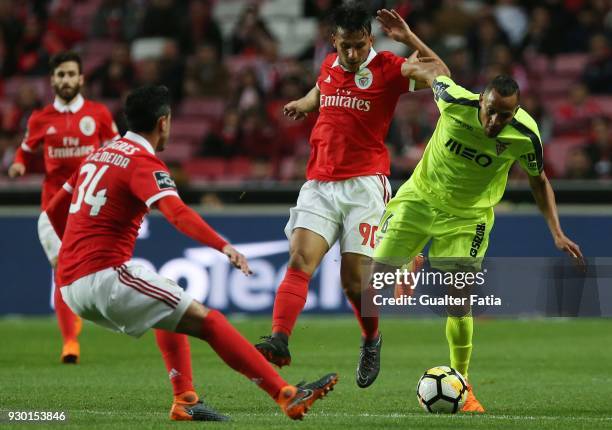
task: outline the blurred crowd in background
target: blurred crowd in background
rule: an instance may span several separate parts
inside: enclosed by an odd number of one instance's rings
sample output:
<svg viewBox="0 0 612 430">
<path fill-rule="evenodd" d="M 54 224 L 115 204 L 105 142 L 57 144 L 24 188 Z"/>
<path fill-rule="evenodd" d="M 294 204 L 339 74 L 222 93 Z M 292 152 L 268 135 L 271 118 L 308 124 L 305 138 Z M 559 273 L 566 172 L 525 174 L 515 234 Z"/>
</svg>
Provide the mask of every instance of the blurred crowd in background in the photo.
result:
<svg viewBox="0 0 612 430">
<path fill-rule="evenodd" d="M 308 138 L 317 114 L 297 123 L 282 116 L 282 105 L 303 95 L 314 85 L 321 62 L 331 50 L 329 12 L 342 0 L 32 0 L 28 1 L 0 0 L 0 179 L 6 180 L 6 171 L 21 140 L 31 111 L 53 101 L 48 74 L 48 58 L 59 50 L 74 49 L 82 55 L 86 82 L 83 94 L 108 105 L 121 131 L 126 131 L 121 109 L 123 97 L 135 86 L 154 83 L 168 85 L 174 98 L 172 140 L 161 157 L 172 167 L 177 181 L 302 180 L 309 151 Z M 545 169 L 550 177 L 573 179 L 612 179 L 612 0 L 552 0 L 530 1 L 508 0 L 382 0 L 369 2 L 373 14 L 382 7 L 397 9 L 413 30 L 446 61 L 457 83 L 478 92 L 488 80 L 500 73 L 512 74 L 522 90 L 521 105 L 537 119 L 545 149 Z M 417 163 L 439 116 L 428 90 L 402 96 L 387 138 L 392 157 L 392 178 L 406 179 Z M 409 55 L 407 48 L 385 37 L 374 22 L 375 49 Z M 521 178 L 518 169 L 512 177 Z"/>
</svg>

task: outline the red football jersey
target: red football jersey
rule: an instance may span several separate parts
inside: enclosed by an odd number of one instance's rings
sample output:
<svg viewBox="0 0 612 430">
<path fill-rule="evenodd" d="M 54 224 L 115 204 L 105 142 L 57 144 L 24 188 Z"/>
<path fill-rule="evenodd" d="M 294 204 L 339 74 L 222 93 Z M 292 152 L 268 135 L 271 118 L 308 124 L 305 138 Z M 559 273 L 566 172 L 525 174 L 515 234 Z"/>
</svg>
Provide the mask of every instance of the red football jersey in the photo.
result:
<svg viewBox="0 0 612 430">
<path fill-rule="evenodd" d="M 70 177 L 86 156 L 92 153 L 105 142 L 114 139 L 118 134 L 112 116 L 106 107 L 102 104 L 86 100 L 79 94 L 69 105 L 61 104 L 57 98 L 54 103 L 32 113 L 28 121 L 26 134 L 22 143 L 16 154 L 15 161 L 25 164 L 27 169 L 28 157 L 23 153 L 29 153 L 35 151 L 39 145 L 43 145 L 46 175 L 43 184 L 41 204 L 43 211 L 53 196 Z"/>
<path fill-rule="evenodd" d="M 399 96 L 409 90 L 409 80 L 401 76 L 401 66 L 405 59 L 387 51 L 377 53 L 372 49 L 367 59 L 356 73 L 345 70 L 340 64 L 336 53 L 329 54 L 323 62 L 317 84 L 320 94 L 319 116 L 310 137 L 311 152 L 307 167 L 307 179 L 330 181 L 347 179 L 352 177 L 379 174 L 389 175 L 390 165 L 389 155 L 384 142 Z"/>
<path fill-rule="evenodd" d="M 70 208 L 59 254 L 56 281 L 59 286 L 65 286 L 86 275 L 111 267 L 119 266 L 131 258 L 142 219 L 148 212 L 151 205 L 163 197 L 170 195 L 178 196 L 175 185 L 165 164 L 157 158 L 151 145 L 147 140 L 135 133 L 128 132 L 124 137 L 110 143 L 87 156 L 83 163 L 64 186 L 65 190 L 73 192 Z"/>
</svg>

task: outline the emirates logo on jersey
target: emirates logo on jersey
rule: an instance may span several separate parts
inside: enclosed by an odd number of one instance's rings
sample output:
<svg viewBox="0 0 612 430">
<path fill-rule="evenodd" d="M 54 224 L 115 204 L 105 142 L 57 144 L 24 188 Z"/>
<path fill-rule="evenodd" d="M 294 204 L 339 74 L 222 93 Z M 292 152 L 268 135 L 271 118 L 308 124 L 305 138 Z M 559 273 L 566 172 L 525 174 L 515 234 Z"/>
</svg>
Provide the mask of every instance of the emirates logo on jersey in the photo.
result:
<svg viewBox="0 0 612 430">
<path fill-rule="evenodd" d="M 320 94 L 320 108 L 333 107 L 337 107 L 353 109 L 365 112 L 371 111 L 371 101 L 361 99 L 355 96 L 351 96 L 351 90 L 336 90 L 336 95 L 328 95 Z"/>
</svg>

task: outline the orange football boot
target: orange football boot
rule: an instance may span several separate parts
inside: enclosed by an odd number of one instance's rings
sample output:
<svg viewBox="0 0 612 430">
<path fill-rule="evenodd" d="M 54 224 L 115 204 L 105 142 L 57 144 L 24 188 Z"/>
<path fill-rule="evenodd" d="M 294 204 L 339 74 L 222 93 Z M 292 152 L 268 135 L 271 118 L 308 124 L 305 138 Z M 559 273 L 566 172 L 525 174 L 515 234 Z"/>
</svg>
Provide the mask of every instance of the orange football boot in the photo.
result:
<svg viewBox="0 0 612 430">
<path fill-rule="evenodd" d="M 79 342 L 75 339 L 76 340 L 69 340 L 64 343 L 61 356 L 61 362 L 65 364 L 78 364 L 80 357 L 80 346 Z"/>
<path fill-rule="evenodd" d="M 175 397 L 170 412 L 170 419 L 176 421 L 228 421 L 229 417 L 222 415 L 203 403 L 194 391 L 187 391 Z"/>
<path fill-rule="evenodd" d="M 472 384 L 468 384 L 467 389 L 467 397 L 463 407 L 462 407 L 461 411 L 464 412 L 485 413 L 485 410 L 481 403 L 477 400 L 473 392 Z"/>
<path fill-rule="evenodd" d="M 277 397 L 277 402 L 285 414 L 290 418 L 294 420 L 302 420 L 315 401 L 324 397 L 331 391 L 339 379 L 336 373 L 331 373 L 314 382 L 307 384 L 290 385 L 283 387 Z"/>
</svg>

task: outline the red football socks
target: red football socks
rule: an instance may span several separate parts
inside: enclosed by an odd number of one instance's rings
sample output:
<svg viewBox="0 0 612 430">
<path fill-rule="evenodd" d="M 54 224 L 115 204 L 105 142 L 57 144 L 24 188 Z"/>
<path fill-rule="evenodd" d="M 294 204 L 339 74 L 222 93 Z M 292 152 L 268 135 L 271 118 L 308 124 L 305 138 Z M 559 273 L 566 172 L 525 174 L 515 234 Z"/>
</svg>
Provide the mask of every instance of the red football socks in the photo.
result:
<svg viewBox="0 0 612 430">
<path fill-rule="evenodd" d="M 190 347 L 187 336 L 183 334 L 179 334 L 159 329 L 154 330 L 157 343 L 160 350 L 173 387 L 173 393 L 176 396 L 187 391 L 195 391 L 193 386 Z"/>
<path fill-rule="evenodd" d="M 64 344 L 70 341 L 76 341 L 79 334 L 80 325 L 79 322 L 79 317 L 72 312 L 72 311 L 64 301 L 61 295 L 60 288 L 55 286 L 54 299 L 55 312 L 57 316 L 58 323 Z"/>
<path fill-rule="evenodd" d="M 212 309 L 204 319 L 202 325 L 201 338 L 206 341 L 223 360 L 227 364 L 235 370 L 241 373 L 261 387 L 275 400 L 281 388 L 288 385 L 278 374 L 262 355 L 233 327 L 221 313 Z"/>
<path fill-rule="evenodd" d="M 281 333 L 289 337 L 300 313 L 304 307 L 307 298 L 308 290 L 308 283 L 310 279 L 310 275 L 302 271 L 296 269 L 288 268 L 284 277 L 278 289 L 275 299 L 273 311 L 273 318 L 272 333 Z"/>
<path fill-rule="evenodd" d="M 348 297 L 353 309 L 355 315 L 360 325 L 363 337 L 367 340 L 374 340 L 378 335 L 378 327 L 379 319 L 378 315 L 374 316 L 363 316 L 365 309 L 361 308 L 368 305 L 362 303 L 362 297 L 356 298 Z M 377 310 L 371 305 L 367 310 L 367 314 L 377 313 Z M 367 289 L 363 294 L 368 294 L 368 297 L 372 295 L 371 290 Z"/>
</svg>

